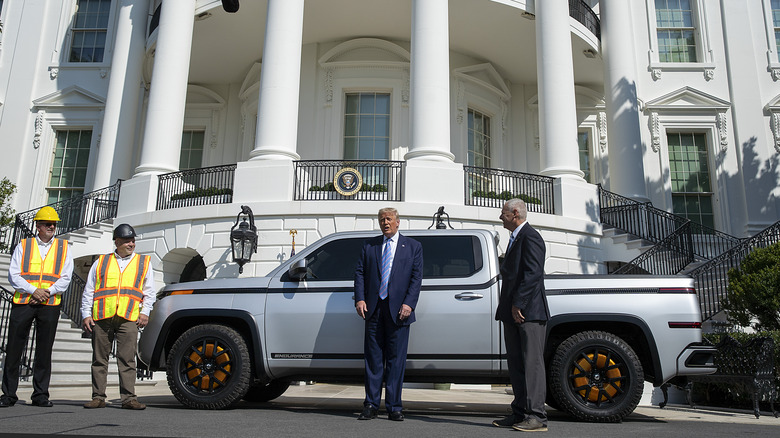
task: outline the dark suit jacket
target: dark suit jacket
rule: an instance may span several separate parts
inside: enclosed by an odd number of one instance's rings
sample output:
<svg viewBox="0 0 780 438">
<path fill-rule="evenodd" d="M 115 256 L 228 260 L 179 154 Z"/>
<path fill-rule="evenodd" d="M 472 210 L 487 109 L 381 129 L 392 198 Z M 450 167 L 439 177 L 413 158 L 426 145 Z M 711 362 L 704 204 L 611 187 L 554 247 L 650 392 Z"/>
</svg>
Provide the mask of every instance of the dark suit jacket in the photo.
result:
<svg viewBox="0 0 780 438">
<path fill-rule="evenodd" d="M 546 297 L 544 285 L 545 244 L 540 234 L 526 222 L 520 230 L 513 244 L 508 250 L 500 270 L 502 282 L 498 308 L 496 314 L 496 319 L 506 323 L 514 323 L 511 313 L 511 306 L 519 307 L 524 316 L 526 321 L 546 321 L 550 319 L 550 314 Z"/>
<path fill-rule="evenodd" d="M 399 234 L 388 285 L 389 308 L 397 325 L 408 325 L 415 321 L 415 310 L 419 296 L 422 279 L 423 262 L 422 245 L 417 241 Z M 379 301 L 378 295 L 381 279 L 381 261 L 384 239 L 383 235 L 369 239 L 364 244 L 356 268 L 354 285 L 356 302 L 363 300 L 367 305 L 367 317 L 373 314 Z M 398 321 L 398 314 L 402 304 L 406 304 L 412 308 L 412 313 L 405 321 Z"/>
</svg>

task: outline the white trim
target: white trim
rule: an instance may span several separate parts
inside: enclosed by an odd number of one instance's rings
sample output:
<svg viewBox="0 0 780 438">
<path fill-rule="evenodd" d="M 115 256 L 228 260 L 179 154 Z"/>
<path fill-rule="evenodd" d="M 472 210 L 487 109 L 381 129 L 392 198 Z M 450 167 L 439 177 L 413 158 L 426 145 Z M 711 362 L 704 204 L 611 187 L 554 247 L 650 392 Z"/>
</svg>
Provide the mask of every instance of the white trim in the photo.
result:
<svg viewBox="0 0 780 438">
<path fill-rule="evenodd" d="M 766 50 L 768 64 L 767 68 L 771 76 L 774 81 L 780 81 L 780 60 L 778 57 L 778 48 L 776 43 L 774 25 L 772 17 L 771 0 L 762 0 L 765 21 L 767 42 L 767 52 Z"/>
<path fill-rule="evenodd" d="M 701 0 L 691 0 L 694 22 L 698 62 L 692 63 L 682 63 L 660 62 L 658 49 L 656 11 L 655 9 L 654 0 L 645 0 L 647 12 L 648 32 L 650 48 L 648 52 L 649 70 L 654 81 L 661 79 L 663 72 L 674 72 L 701 71 L 707 82 L 714 78 L 715 66 L 707 23 L 707 11 L 705 2 Z"/>
</svg>

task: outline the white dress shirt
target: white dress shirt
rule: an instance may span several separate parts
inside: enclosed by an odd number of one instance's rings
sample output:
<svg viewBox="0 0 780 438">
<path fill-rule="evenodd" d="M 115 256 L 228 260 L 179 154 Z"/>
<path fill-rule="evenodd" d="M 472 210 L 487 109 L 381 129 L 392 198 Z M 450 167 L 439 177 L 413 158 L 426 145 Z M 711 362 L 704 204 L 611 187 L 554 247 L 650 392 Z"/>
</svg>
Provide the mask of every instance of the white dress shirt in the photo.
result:
<svg viewBox="0 0 780 438">
<path fill-rule="evenodd" d="M 23 253 L 23 246 L 21 242 L 16 246 L 10 262 L 8 276 L 8 280 L 11 286 L 18 292 L 32 295 L 37 288 L 26 280 L 21 275 L 21 269 Z M 73 268 L 73 261 L 70 248 L 68 249 L 59 279 L 51 286 L 47 289 L 50 295 L 62 294 L 66 291 L 71 280 Z M 53 237 L 48 243 L 43 243 L 37 235 L 36 238 L 42 261 L 45 258 L 52 246 L 54 239 Z"/>
</svg>

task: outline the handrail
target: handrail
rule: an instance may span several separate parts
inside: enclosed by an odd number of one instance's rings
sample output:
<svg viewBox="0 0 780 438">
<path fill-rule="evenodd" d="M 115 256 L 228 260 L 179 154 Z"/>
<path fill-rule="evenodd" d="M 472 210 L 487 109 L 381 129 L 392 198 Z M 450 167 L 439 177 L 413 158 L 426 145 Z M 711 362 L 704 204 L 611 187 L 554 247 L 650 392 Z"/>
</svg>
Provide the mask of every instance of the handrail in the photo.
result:
<svg viewBox="0 0 780 438">
<path fill-rule="evenodd" d="M 643 203 L 606 190 L 599 183 L 600 215 L 601 222 L 658 245 L 676 230 L 690 222 L 690 231 L 693 254 L 703 260 L 709 260 L 741 242 L 742 239 L 689 220 L 681 216 L 656 208 L 649 202 Z"/>
<path fill-rule="evenodd" d="M 528 211 L 549 214 L 555 214 L 554 184 L 554 178 L 545 176 L 501 169 L 488 168 L 464 165 L 464 182 L 465 194 L 464 205 L 501 208 L 506 200 L 513 198 L 519 198 L 525 202 Z"/>
<path fill-rule="evenodd" d="M 0 352 L 4 357 L 7 352 L 7 344 L 13 293 L 0 284 Z M 22 353 L 19 369 L 19 378 L 26 379 L 33 375 L 34 354 L 34 349 L 36 333 L 36 325 L 33 323 L 29 336 Z M 5 356 L 0 362 L 5 363 Z"/>
<path fill-rule="evenodd" d="M 600 20 L 596 14 L 584 0 L 569 0 L 569 12 L 570 16 L 579 22 L 589 30 L 600 40 L 601 38 Z"/>
<path fill-rule="evenodd" d="M 236 164 L 229 164 L 202 168 L 190 169 L 158 175 L 159 182 L 156 209 L 160 210 L 193 206 L 231 203 L 233 198 L 233 187 Z"/>
<path fill-rule="evenodd" d="M 682 271 L 686 266 L 694 261 L 693 244 L 692 240 L 691 227 L 692 222 L 688 221 L 660 242 L 625 265 L 616 270 L 612 274 L 637 274 L 641 275 L 650 273 L 658 275 L 674 275 Z"/>
<path fill-rule="evenodd" d="M 67 289 L 63 294 L 62 299 L 62 305 L 61 312 L 66 316 L 77 326 L 81 326 L 82 319 L 81 316 L 81 306 L 83 293 L 86 283 L 86 281 L 73 272 L 70 283 Z"/>
<path fill-rule="evenodd" d="M 60 219 L 55 234 L 57 236 L 71 232 L 102 221 L 116 217 L 121 184 L 121 179 L 114 184 L 82 195 L 47 205 L 56 210 Z M 34 236 L 34 216 L 41 207 L 23 212 L 16 215 L 13 236 L 7 252 L 11 252 L 22 239 Z"/>
<path fill-rule="evenodd" d="M 751 237 L 743 240 L 735 246 L 689 272 L 688 275 L 694 278 L 696 289 L 700 299 L 703 320 L 707 320 L 721 311 L 720 302 L 726 297 L 728 288 L 728 270 L 740 267 L 742 261 L 755 249 L 764 248 L 780 241 L 780 220 Z"/>
</svg>

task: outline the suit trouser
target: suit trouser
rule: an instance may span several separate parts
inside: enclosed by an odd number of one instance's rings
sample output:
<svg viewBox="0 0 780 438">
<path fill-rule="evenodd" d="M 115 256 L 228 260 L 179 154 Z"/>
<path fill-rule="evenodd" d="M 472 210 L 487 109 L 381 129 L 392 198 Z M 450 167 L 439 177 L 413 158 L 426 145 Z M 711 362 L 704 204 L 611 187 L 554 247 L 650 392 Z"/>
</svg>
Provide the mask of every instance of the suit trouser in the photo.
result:
<svg viewBox="0 0 780 438">
<path fill-rule="evenodd" d="M 521 324 L 513 323 L 504 323 L 504 333 L 507 355 L 507 361 L 514 397 L 511 405 L 513 414 L 518 418 L 534 417 L 547 426 L 547 417 L 545 409 L 546 387 L 545 365 L 543 356 L 546 333 L 546 321 L 527 321 Z"/>
<path fill-rule="evenodd" d="M 120 398 L 123 404 L 137 397 L 134 391 L 135 381 L 137 377 L 135 359 L 138 336 L 138 323 L 126 320 L 118 316 L 113 317 L 97 321 L 92 333 L 93 360 L 91 369 L 92 381 L 92 398 L 106 399 L 107 376 L 112 343 L 116 339 L 116 358 L 119 375 Z"/>
<path fill-rule="evenodd" d="M 363 405 L 379 408 L 381 400 L 382 382 L 386 380 L 385 408 L 388 412 L 401 411 L 402 407 L 401 395 L 406 362 L 410 325 L 399 326 L 395 323 L 389 309 L 388 299 L 379 301 L 373 314 L 366 319 L 364 343 L 365 367 L 366 376 L 365 381 L 366 398 Z"/>
<path fill-rule="evenodd" d="M 34 320 L 36 325 L 35 361 L 33 371 L 33 392 L 30 400 L 37 401 L 47 400 L 49 396 L 48 388 L 51 376 L 51 363 L 52 349 L 57 329 L 61 306 L 51 306 L 40 304 L 13 304 L 8 325 L 8 337 L 2 381 L 2 391 L 4 395 L 15 402 L 19 399 L 16 394 L 18 386 L 20 360 L 33 322 Z"/>
</svg>

